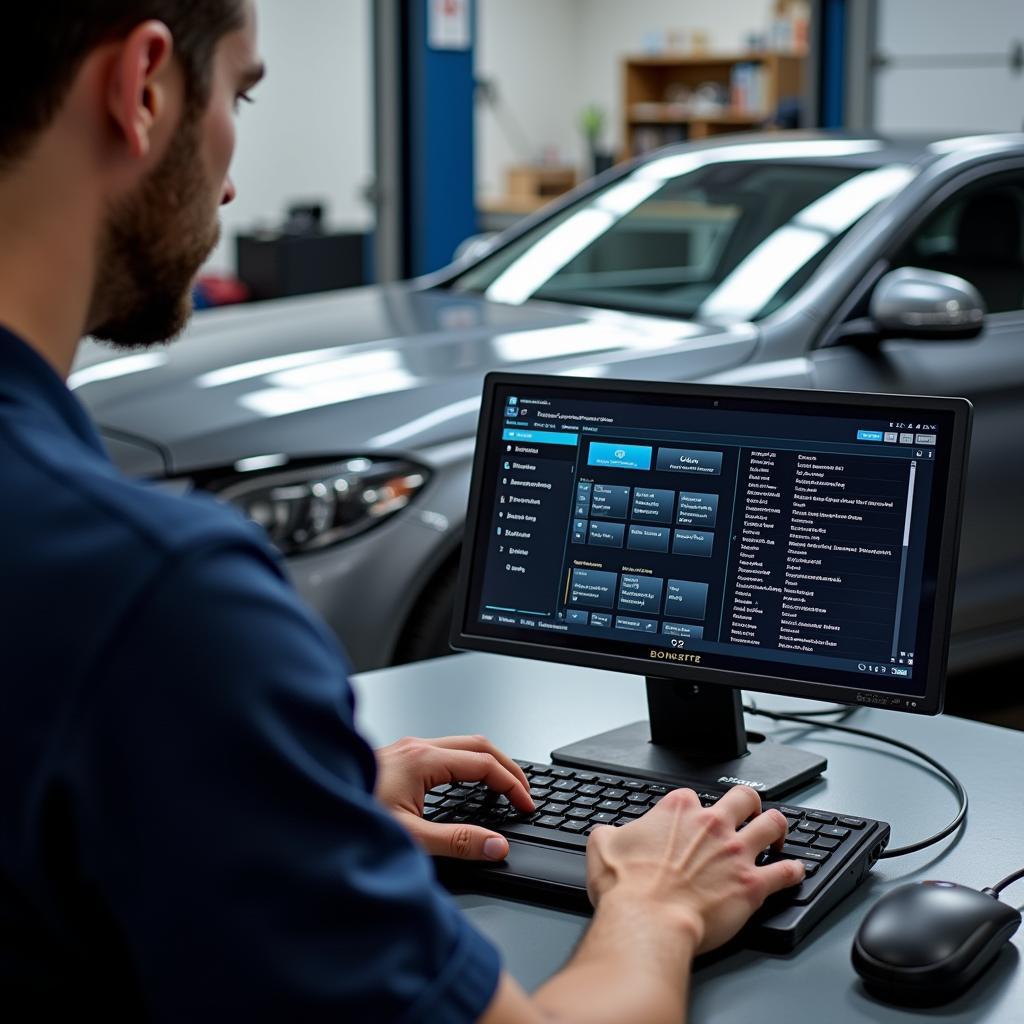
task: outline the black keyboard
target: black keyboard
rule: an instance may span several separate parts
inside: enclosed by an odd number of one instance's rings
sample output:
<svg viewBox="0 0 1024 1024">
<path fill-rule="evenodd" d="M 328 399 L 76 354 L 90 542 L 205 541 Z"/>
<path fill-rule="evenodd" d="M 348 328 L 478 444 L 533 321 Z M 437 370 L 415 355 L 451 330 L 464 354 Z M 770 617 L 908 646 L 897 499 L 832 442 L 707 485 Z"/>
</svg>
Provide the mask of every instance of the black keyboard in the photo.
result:
<svg viewBox="0 0 1024 1024">
<path fill-rule="evenodd" d="M 439 859 L 439 876 L 452 890 L 503 893 L 572 909 L 590 909 L 586 895 L 585 852 L 588 834 L 601 824 L 619 826 L 638 818 L 674 787 L 645 779 L 518 761 L 529 780 L 537 810 L 525 815 L 480 783 L 459 783 L 437 787 L 425 796 L 424 816 L 432 821 L 479 823 L 509 838 L 510 854 L 500 865 Z M 807 873 L 801 884 L 771 897 L 740 935 L 744 945 L 776 952 L 791 951 L 834 906 L 864 879 L 889 841 L 890 825 L 880 821 L 787 804 L 764 803 L 764 809 L 775 807 L 785 815 L 790 826 L 781 852 L 762 853 L 762 864 L 770 858 L 800 858 Z M 703 806 L 712 806 L 727 790 L 697 792 Z"/>
</svg>

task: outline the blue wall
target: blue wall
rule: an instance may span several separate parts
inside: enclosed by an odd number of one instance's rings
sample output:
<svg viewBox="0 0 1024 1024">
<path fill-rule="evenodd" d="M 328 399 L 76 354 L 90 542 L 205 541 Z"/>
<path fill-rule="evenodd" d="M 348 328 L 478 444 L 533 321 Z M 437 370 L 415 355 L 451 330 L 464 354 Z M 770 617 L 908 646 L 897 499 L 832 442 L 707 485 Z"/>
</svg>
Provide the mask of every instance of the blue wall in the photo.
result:
<svg viewBox="0 0 1024 1024">
<path fill-rule="evenodd" d="M 408 265 L 414 275 L 430 272 L 450 262 L 458 244 L 477 231 L 474 170 L 474 50 L 476 23 L 475 0 L 467 0 L 471 25 L 471 42 L 468 50 L 435 50 L 428 46 L 428 11 L 430 0 L 410 0 L 406 8 L 408 20 L 408 150 L 406 162 L 407 188 Z"/>
</svg>

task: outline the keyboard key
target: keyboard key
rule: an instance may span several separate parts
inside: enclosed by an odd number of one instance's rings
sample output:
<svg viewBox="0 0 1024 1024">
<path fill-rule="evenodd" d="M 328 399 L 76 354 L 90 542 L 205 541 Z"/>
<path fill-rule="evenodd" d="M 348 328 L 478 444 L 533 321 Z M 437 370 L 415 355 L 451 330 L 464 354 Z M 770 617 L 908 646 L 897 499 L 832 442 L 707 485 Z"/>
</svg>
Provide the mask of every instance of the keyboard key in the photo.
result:
<svg viewBox="0 0 1024 1024">
<path fill-rule="evenodd" d="M 551 788 L 556 791 L 571 792 L 577 789 L 578 784 L 575 780 L 567 779 L 559 779 Z"/>
<path fill-rule="evenodd" d="M 572 802 L 572 806 L 593 808 L 598 802 L 598 797 L 594 796 L 575 796 Z"/>
<path fill-rule="evenodd" d="M 527 773 L 529 777 L 537 776 L 538 777 L 545 777 L 550 776 L 552 770 L 550 766 L 532 766 Z"/>
<path fill-rule="evenodd" d="M 629 803 L 636 804 L 642 804 L 647 805 L 650 801 L 650 795 L 645 793 L 635 792 L 628 793 L 626 798 Z"/>
<path fill-rule="evenodd" d="M 534 823 L 538 826 L 546 828 L 557 828 L 562 824 L 565 819 L 561 815 L 549 814 L 545 814 L 538 818 Z"/>
<path fill-rule="evenodd" d="M 830 826 L 822 826 L 819 831 L 821 835 L 825 836 L 834 837 L 840 840 L 847 838 L 850 834 L 850 830 L 844 827 Z"/>
<path fill-rule="evenodd" d="M 623 789 L 637 791 L 642 791 L 646 790 L 646 785 L 642 782 L 638 780 L 628 780 L 623 783 Z"/>
<path fill-rule="evenodd" d="M 835 815 L 819 811 L 809 811 L 804 815 L 808 820 L 828 824 L 834 823 L 836 819 Z"/>
<path fill-rule="evenodd" d="M 813 839 L 813 846 L 816 848 L 830 851 L 835 849 L 840 845 L 841 839 L 820 835 Z"/>
<path fill-rule="evenodd" d="M 837 821 L 838 825 L 853 829 L 861 829 L 865 827 L 866 821 L 860 818 L 843 816 L 838 816 Z"/>
<path fill-rule="evenodd" d="M 618 827 L 623 825 L 632 823 L 635 819 L 631 817 L 621 816 L 612 823 L 614 827 Z"/>
<path fill-rule="evenodd" d="M 618 812 L 626 805 L 621 801 L 613 800 L 607 800 L 607 799 L 600 802 L 597 806 L 601 811 Z"/>
<path fill-rule="evenodd" d="M 574 774 L 571 769 L 559 767 L 552 767 L 550 770 L 550 775 L 555 778 L 564 779 L 572 778 Z"/>
<path fill-rule="evenodd" d="M 586 784 L 579 787 L 577 791 L 579 793 L 586 796 L 599 796 L 603 791 L 603 786 L 592 784 Z"/>
<path fill-rule="evenodd" d="M 585 820 L 569 820 L 560 826 L 560 830 L 578 834 L 582 833 L 591 827 L 589 822 Z"/>
<path fill-rule="evenodd" d="M 621 778 L 605 775 L 598 775 L 597 780 L 601 785 L 608 786 L 617 786 L 621 785 L 623 780 Z"/>
<path fill-rule="evenodd" d="M 805 877 L 809 878 L 815 874 L 819 867 L 819 863 L 801 858 L 799 858 L 803 864 L 805 869 Z"/>
<path fill-rule="evenodd" d="M 776 808 L 788 818 L 793 817 L 798 819 L 802 819 L 804 815 L 804 810 L 797 808 L 781 805 Z"/>
<path fill-rule="evenodd" d="M 589 772 L 577 772 L 576 775 L 577 780 L 584 783 L 592 783 L 596 781 L 598 777 L 597 774 Z"/>
<path fill-rule="evenodd" d="M 664 795 L 669 791 L 669 787 L 661 784 L 648 784 L 647 787 L 648 792 L 657 795 Z"/>
<path fill-rule="evenodd" d="M 813 834 L 798 831 L 791 834 L 786 837 L 786 844 L 793 846 L 809 846 L 815 838 Z"/>
<path fill-rule="evenodd" d="M 566 816 L 571 819 L 584 820 L 588 820 L 591 816 L 593 812 L 590 808 L 570 807 L 566 812 Z"/>
<path fill-rule="evenodd" d="M 626 794 L 626 790 L 621 788 L 606 788 L 603 794 L 606 799 L 622 799 Z"/>
<path fill-rule="evenodd" d="M 642 816 L 647 812 L 648 808 L 645 806 L 634 804 L 628 804 L 623 807 L 620 813 L 625 816 L 628 816 L 632 818 L 637 818 Z"/>
<path fill-rule="evenodd" d="M 618 817 L 615 813 L 604 811 L 600 811 L 592 815 L 591 820 L 592 824 L 610 824 Z"/>
<path fill-rule="evenodd" d="M 701 792 L 697 794 L 702 805 L 706 807 L 715 804 L 721 798 L 722 794 L 706 792 Z"/>
<path fill-rule="evenodd" d="M 546 798 L 551 793 L 551 789 L 548 787 L 535 787 L 531 786 L 530 793 L 534 800 L 540 800 Z"/>
<path fill-rule="evenodd" d="M 565 802 L 548 801 L 543 808 L 546 813 L 550 815 L 562 815 L 568 810 L 569 804 Z"/>
<path fill-rule="evenodd" d="M 795 829 L 798 825 L 800 821 L 800 818 L 791 817 L 787 817 L 786 820 L 788 829 L 791 830 Z"/>
<path fill-rule="evenodd" d="M 825 861 L 830 854 L 826 851 L 803 847 L 786 843 L 782 848 L 782 855 L 817 861 Z"/>
<path fill-rule="evenodd" d="M 428 806 L 440 804 L 444 798 L 442 795 L 434 792 L 427 792 L 424 797 L 424 804 Z"/>
<path fill-rule="evenodd" d="M 807 833 L 817 833 L 822 826 L 816 822 L 808 821 L 799 822 L 796 827 L 799 831 Z"/>
</svg>

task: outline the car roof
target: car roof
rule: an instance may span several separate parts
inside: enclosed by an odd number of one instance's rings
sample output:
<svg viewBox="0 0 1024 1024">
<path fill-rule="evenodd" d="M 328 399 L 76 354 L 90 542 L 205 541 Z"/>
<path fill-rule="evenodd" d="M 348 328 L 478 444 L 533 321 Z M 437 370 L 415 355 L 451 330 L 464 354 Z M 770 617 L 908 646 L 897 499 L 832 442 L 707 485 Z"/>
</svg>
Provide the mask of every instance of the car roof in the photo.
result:
<svg viewBox="0 0 1024 1024">
<path fill-rule="evenodd" d="M 781 160 L 810 158 L 817 164 L 872 167 L 895 163 L 926 165 L 954 153 L 967 159 L 973 154 L 990 156 L 996 151 L 1024 153 L 1024 133 L 990 133 L 933 135 L 850 133 L 813 130 L 732 133 L 662 148 L 633 161 L 634 167 L 678 154 L 735 148 L 738 159 Z M 774 152 L 755 152 L 767 144 Z"/>
</svg>

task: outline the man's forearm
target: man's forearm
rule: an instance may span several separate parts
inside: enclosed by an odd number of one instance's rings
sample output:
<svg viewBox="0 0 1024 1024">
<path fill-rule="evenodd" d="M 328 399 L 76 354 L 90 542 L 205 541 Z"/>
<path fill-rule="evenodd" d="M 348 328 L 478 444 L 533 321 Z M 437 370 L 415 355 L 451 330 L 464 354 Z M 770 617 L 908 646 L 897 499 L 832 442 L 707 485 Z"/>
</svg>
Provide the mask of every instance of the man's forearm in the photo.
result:
<svg viewBox="0 0 1024 1024">
<path fill-rule="evenodd" d="M 627 1020 L 643 1021 L 647 1024 L 677 1024 L 685 1020 L 691 964 L 701 939 L 699 922 L 682 912 L 665 908 L 628 892 L 614 892 L 602 901 L 590 928 L 567 966 L 539 989 L 534 996 L 535 1005 L 553 1021 L 619 1024 Z"/>
</svg>

